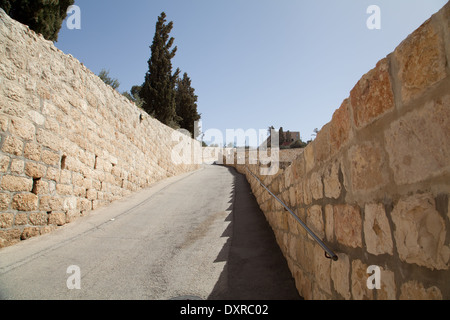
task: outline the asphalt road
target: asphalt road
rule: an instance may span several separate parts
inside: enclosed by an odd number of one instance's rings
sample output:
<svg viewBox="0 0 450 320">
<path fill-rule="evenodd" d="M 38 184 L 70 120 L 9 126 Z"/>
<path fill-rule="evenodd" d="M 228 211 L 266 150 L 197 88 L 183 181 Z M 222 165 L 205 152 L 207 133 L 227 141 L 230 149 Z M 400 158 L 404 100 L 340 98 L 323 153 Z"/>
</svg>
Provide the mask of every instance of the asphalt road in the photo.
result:
<svg viewBox="0 0 450 320">
<path fill-rule="evenodd" d="M 160 182 L 151 187 L 96 211 L 49 234 L 22 242 L 14 246 L 0 250 L 0 299 L 31 300 L 51 299 L 128 300 L 162 300 L 191 298 L 231 300 L 288 300 L 299 299 L 293 280 L 271 230 L 257 204 L 244 177 L 233 169 L 220 166 L 205 166 L 200 170 Z"/>
</svg>

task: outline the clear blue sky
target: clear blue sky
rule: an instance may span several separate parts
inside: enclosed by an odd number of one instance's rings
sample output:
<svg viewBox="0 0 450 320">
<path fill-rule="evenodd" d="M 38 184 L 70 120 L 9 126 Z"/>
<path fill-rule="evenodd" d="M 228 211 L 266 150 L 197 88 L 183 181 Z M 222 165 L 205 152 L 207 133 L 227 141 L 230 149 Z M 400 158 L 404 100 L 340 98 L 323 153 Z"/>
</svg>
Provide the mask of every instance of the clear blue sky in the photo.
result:
<svg viewBox="0 0 450 320">
<path fill-rule="evenodd" d="M 265 129 L 271 125 L 293 131 L 300 131 L 303 141 L 310 139 L 314 128 L 320 128 L 328 122 L 359 79 L 383 58 L 394 50 L 398 44 L 445 4 L 448 0 L 318 0 L 312 1 L 287 0 L 74 0 L 81 9 L 81 30 L 69 30 L 64 22 L 56 46 L 66 53 L 71 54 L 97 74 L 104 68 L 110 70 L 110 76 L 118 79 L 121 84 L 119 92 L 127 91 L 134 85 L 143 83 L 157 18 L 164 10 L 168 20 L 175 23 L 171 33 L 178 48 L 177 56 L 172 60 L 174 69 L 178 67 L 189 75 L 197 95 L 199 112 L 202 113 L 203 131 L 214 128 L 222 131 L 225 136 L 225 129 Z M 365 24 L 370 15 L 365 12 L 370 5 L 378 5 L 381 10 L 381 30 L 369 30 Z"/>
</svg>

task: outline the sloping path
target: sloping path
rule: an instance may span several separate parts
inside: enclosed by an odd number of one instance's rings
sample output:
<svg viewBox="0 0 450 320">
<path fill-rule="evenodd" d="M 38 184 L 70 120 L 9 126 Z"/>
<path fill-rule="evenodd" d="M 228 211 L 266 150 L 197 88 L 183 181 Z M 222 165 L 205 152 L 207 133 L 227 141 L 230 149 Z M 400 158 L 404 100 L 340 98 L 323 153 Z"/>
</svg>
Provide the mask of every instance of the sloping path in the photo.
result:
<svg viewBox="0 0 450 320">
<path fill-rule="evenodd" d="M 200 170 L 160 182 L 149 188 L 94 212 L 52 233 L 0 250 L 0 299 L 125 299 L 140 300 L 151 299 L 164 300 L 193 295 L 202 299 L 299 299 L 293 280 L 272 233 L 250 190 L 245 178 L 233 169 L 219 166 L 205 166 Z M 69 289 L 68 286 L 79 284 L 81 289 Z M 76 268 L 81 272 L 78 282 Z"/>
</svg>

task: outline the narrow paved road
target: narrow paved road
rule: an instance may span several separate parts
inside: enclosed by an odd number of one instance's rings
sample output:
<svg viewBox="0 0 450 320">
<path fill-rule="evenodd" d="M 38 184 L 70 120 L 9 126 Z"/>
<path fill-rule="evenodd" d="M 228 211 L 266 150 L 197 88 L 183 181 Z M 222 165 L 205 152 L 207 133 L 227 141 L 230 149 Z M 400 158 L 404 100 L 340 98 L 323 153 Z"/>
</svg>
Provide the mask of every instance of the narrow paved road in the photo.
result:
<svg viewBox="0 0 450 320">
<path fill-rule="evenodd" d="M 293 280 L 272 233 L 250 190 L 245 178 L 233 169 L 220 166 L 205 166 L 201 170 L 162 181 L 149 188 L 94 212 L 50 234 L 28 240 L 11 247 L 0 250 L 0 299 L 130 299 L 137 300 L 148 299 L 163 300 L 189 296 L 205 299 L 299 299 Z M 71 266 L 78 266 L 80 273 L 80 281 L 73 280 L 76 275 L 73 270 L 67 270 Z M 80 284 L 80 289 L 68 289 L 68 284 Z"/>
</svg>

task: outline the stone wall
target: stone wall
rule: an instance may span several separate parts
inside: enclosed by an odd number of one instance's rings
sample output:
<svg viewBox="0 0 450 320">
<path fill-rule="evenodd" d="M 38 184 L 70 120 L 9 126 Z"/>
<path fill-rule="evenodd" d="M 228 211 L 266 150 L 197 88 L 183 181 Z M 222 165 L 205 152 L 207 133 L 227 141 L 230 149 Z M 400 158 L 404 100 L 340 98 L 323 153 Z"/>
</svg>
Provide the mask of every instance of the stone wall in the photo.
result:
<svg viewBox="0 0 450 320">
<path fill-rule="evenodd" d="M 0 248 L 52 230 L 68 223 L 94 209 L 118 199 L 167 177 L 196 169 L 197 165 L 174 165 L 171 149 L 187 139 L 178 139 L 179 133 L 153 119 L 106 84 L 71 55 L 65 55 L 51 43 L 10 18 L 0 8 L 0 235 Z M 186 143 L 194 142 L 190 138 Z"/>
<path fill-rule="evenodd" d="M 273 176 L 262 176 L 257 165 L 247 166 L 256 175 L 278 196 L 321 238 L 338 254 L 338 262 L 326 259 L 323 251 L 279 203 L 274 200 L 247 171 L 244 165 L 236 165 L 237 169 L 246 175 L 255 196 L 274 231 L 276 238 L 294 277 L 300 294 L 306 299 L 450 299 L 450 201 L 450 2 L 442 10 L 427 21 L 398 46 L 394 52 L 378 62 L 375 68 L 364 75 L 332 117 L 332 121 L 323 127 L 317 137 L 291 165 Z M 368 266 L 379 266 L 381 289 L 369 289 L 366 282 L 372 274 Z"/>
</svg>

